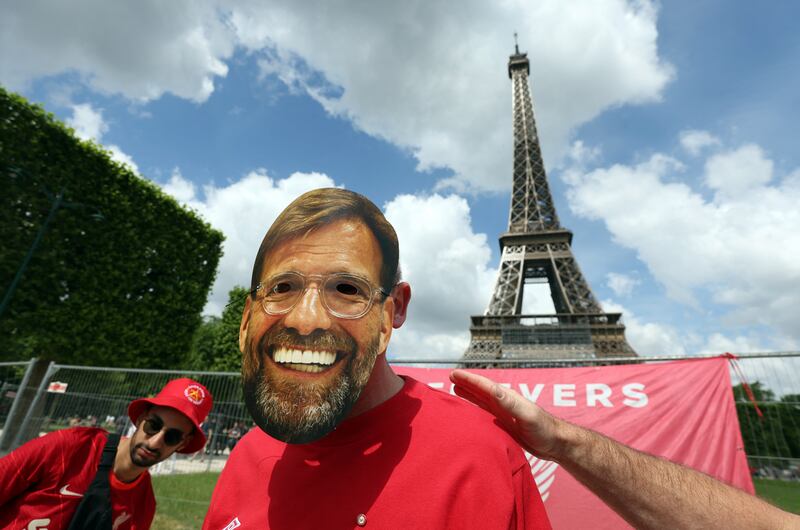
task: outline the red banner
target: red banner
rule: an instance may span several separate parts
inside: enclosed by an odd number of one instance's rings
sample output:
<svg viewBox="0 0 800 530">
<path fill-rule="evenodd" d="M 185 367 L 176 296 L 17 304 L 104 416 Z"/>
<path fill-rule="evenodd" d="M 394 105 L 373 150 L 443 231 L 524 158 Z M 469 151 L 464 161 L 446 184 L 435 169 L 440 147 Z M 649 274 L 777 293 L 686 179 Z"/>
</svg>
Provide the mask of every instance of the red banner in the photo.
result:
<svg viewBox="0 0 800 530">
<path fill-rule="evenodd" d="M 673 362 L 596 367 L 532 369 L 491 369 L 478 372 L 517 391 L 555 415 L 599 432 L 635 448 L 697 469 L 750 493 L 754 491 L 744 450 L 733 398 L 727 360 L 721 357 Z M 555 463 L 539 460 L 529 455 L 533 474 L 555 529 L 594 528 L 629 528 L 626 523 Z M 398 373 L 409 375 L 436 388 L 453 391 L 448 376 L 450 370 L 393 366 Z"/>
</svg>

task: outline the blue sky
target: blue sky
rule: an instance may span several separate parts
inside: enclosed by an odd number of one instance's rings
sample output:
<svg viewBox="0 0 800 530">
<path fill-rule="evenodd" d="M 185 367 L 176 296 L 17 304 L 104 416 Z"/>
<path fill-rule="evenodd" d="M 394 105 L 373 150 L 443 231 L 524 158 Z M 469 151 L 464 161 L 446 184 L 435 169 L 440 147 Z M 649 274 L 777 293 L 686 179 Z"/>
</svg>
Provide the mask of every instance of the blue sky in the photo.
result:
<svg viewBox="0 0 800 530">
<path fill-rule="evenodd" d="M 799 102 L 800 40 L 795 24 L 800 8 L 794 3 L 598 1 L 462 2 L 456 11 L 446 2 L 353 2 L 336 6 L 323 2 L 141 2 L 134 5 L 81 0 L 68 3 L 33 1 L 0 6 L 0 83 L 51 110 L 84 138 L 98 142 L 226 233 L 225 256 L 206 312 L 219 313 L 233 284 L 246 284 L 260 237 L 280 210 L 299 193 L 317 186 L 338 185 L 364 193 L 384 209 L 400 235 L 403 270 L 414 291 L 409 321 L 393 338 L 390 357 L 451 358 L 459 356 L 468 342 L 468 315 L 484 311 L 494 284 L 499 257 L 497 237 L 506 228 L 511 180 L 511 89 L 505 66 L 517 31 L 521 50 L 529 52 L 535 110 L 551 184 L 562 225 L 574 231 L 573 250 L 592 288 L 607 310 L 622 310 L 630 341 L 641 354 L 798 350 L 800 289 L 800 159 L 796 148 Z"/>
</svg>

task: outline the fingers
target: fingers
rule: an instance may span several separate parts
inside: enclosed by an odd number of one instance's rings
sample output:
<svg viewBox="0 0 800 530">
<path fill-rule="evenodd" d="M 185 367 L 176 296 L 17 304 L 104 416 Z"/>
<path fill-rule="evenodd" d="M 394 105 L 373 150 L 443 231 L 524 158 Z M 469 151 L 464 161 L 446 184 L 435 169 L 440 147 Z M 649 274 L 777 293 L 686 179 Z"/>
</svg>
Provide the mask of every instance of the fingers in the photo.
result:
<svg viewBox="0 0 800 530">
<path fill-rule="evenodd" d="M 496 383 L 485 377 L 459 369 L 451 371 L 450 380 L 458 386 L 459 385 L 470 389 L 474 392 L 490 395 L 492 394 L 492 390 Z"/>
<path fill-rule="evenodd" d="M 456 394 L 470 401 L 488 411 L 494 413 L 497 408 L 494 402 L 494 389 L 495 383 L 485 377 L 460 370 L 456 370 L 450 374 L 450 378 L 454 385 L 453 389 Z"/>
<path fill-rule="evenodd" d="M 506 394 L 515 394 L 514 392 L 506 390 L 502 386 L 483 376 L 459 370 L 451 372 L 450 379 L 455 384 L 454 393 L 470 401 L 494 415 L 509 426 L 513 426 L 515 422 L 510 412 L 514 407 L 513 403 L 510 410 L 503 401 Z"/>
<path fill-rule="evenodd" d="M 457 395 L 473 403 L 495 417 L 498 424 L 502 427 L 517 440 L 517 442 L 524 446 L 524 442 L 516 436 L 517 426 L 515 420 L 504 409 L 500 407 L 493 401 L 486 401 L 483 396 L 477 395 L 462 387 L 455 386 L 454 390 Z"/>
<path fill-rule="evenodd" d="M 450 377 L 456 394 L 472 402 L 495 416 L 511 435 L 529 452 L 543 458 L 555 459 L 553 449 L 556 445 L 560 423 L 552 416 L 517 392 L 502 386 L 483 376 L 457 369 L 450 373 Z"/>
<path fill-rule="evenodd" d="M 450 379 L 455 385 L 454 389 L 460 396 L 459 391 L 466 392 L 490 407 L 492 411 L 501 410 L 516 417 L 529 416 L 526 408 L 531 404 L 517 393 L 483 376 L 457 369 L 450 373 Z M 466 398 L 480 405 L 474 399 Z"/>
<path fill-rule="evenodd" d="M 473 403 L 486 410 L 489 410 L 489 402 L 486 397 L 480 394 L 477 394 L 465 387 L 458 386 L 454 386 L 453 390 L 455 394 Z"/>
<path fill-rule="evenodd" d="M 527 400 L 517 392 L 505 388 L 500 385 L 496 385 L 494 401 L 509 415 L 520 421 L 527 422 L 533 422 L 537 419 L 538 406 Z"/>
</svg>

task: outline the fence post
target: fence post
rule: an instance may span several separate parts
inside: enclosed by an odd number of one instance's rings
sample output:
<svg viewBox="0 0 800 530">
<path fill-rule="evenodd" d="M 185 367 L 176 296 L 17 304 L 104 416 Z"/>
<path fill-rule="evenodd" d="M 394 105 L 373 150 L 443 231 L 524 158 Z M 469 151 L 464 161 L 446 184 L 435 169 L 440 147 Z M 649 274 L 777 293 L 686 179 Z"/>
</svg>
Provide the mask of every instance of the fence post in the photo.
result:
<svg viewBox="0 0 800 530">
<path fill-rule="evenodd" d="M 34 412 L 38 407 L 49 381 L 54 374 L 58 371 L 58 367 L 52 360 L 47 366 L 47 370 L 41 379 L 36 394 L 26 412 L 23 420 L 10 447 L 11 450 L 15 449 L 31 438 L 26 435 L 29 428 L 30 420 Z"/>
<path fill-rule="evenodd" d="M 18 418 L 27 411 L 21 409 L 21 404 L 30 402 L 26 395 L 29 385 L 38 385 L 41 376 L 44 363 L 37 358 L 32 358 L 29 362 L 22 380 L 18 388 L 13 402 L 8 415 L 4 424 L 2 434 L 0 434 L 0 452 L 4 452 L 9 449 L 22 423 Z M 32 381 L 32 373 L 37 372 Z"/>
</svg>

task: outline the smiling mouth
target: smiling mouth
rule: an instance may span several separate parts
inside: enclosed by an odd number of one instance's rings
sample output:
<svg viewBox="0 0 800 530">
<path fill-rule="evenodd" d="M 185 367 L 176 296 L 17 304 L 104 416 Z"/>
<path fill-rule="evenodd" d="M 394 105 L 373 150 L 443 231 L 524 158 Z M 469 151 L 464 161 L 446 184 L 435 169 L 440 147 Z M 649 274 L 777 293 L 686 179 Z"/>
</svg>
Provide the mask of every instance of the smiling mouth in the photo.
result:
<svg viewBox="0 0 800 530">
<path fill-rule="evenodd" d="M 290 348 L 278 347 L 273 350 L 272 359 L 275 363 L 292 370 L 309 373 L 320 373 L 327 370 L 336 363 L 337 357 L 337 352 L 304 350 Z"/>
<path fill-rule="evenodd" d="M 144 447 L 138 447 L 138 449 L 143 456 L 147 458 L 152 459 L 157 458 L 158 455 L 154 452 L 149 450 Z"/>
</svg>

